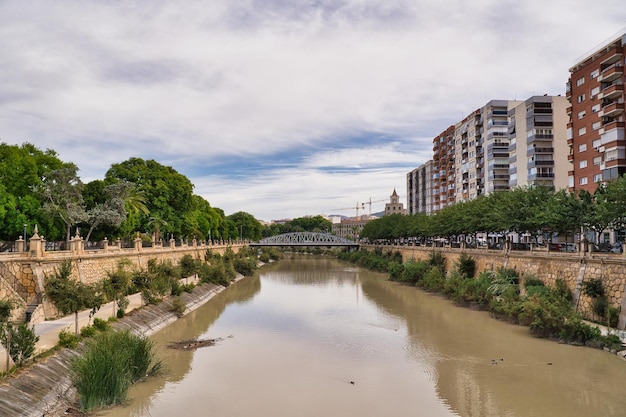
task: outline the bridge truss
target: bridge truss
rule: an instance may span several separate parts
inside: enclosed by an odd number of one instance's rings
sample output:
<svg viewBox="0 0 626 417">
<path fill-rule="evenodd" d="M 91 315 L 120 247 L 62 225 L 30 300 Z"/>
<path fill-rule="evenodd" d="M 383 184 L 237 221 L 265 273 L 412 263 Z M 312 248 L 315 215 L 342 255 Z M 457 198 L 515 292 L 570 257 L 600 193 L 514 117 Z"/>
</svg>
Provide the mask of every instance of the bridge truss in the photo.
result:
<svg viewBox="0 0 626 417">
<path fill-rule="evenodd" d="M 257 243 L 252 243 L 249 245 L 255 247 L 260 246 L 333 246 L 356 247 L 360 245 L 355 242 L 332 234 L 311 232 L 294 232 L 277 235 L 262 239 Z"/>
</svg>

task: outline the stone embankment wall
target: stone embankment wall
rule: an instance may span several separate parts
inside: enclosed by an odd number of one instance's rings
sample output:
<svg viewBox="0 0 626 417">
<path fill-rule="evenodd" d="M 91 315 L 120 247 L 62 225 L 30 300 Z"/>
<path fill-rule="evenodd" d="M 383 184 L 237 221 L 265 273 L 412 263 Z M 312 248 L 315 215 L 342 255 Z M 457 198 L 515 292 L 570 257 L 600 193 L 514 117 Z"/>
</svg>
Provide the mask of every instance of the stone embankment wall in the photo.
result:
<svg viewBox="0 0 626 417">
<path fill-rule="evenodd" d="M 476 261 L 477 272 L 488 270 L 496 270 L 502 267 L 513 269 L 519 272 L 522 280 L 531 277 L 540 279 L 550 286 L 558 279 L 563 280 L 572 292 L 576 309 L 586 318 L 597 321 L 601 321 L 593 312 L 591 299 L 581 293 L 581 284 L 592 279 L 599 279 L 602 283 L 610 306 L 620 308 L 620 313 L 618 329 L 626 329 L 626 256 L 619 254 L 600 254 L 533 251 L 517 251 L 451 248 L 447 247 L 440 248 L 413 246 L 382 246 L 383 250 L 399 251 L 405 261 L 411 259 L 427 261 L 432 251 L 441 251 L 446 259 L 446 267 L 449 272 L 459 260 L 462 253 L 469 255 Z M 373 249 L 373 246 L 364 246 L 365 249 Z"/>
<path fill-rule="evenodd" d="M 75 403 L 76 393 L 72 383 L 70 368 L 72 359 L 78 355 L 77 351 L 69 349 L 63 349 L 62 351 L 48 359 L 31 367 L 23 374 L 17 377 L 8 379 L 4 384 L 0 385 L 0 416 L 25 417 L 37 417 L 46 416 L 55 417 L 66 416 L 68 407 Z M 134 333 L 149 336 L 178 319 L 175 313 L 170 310 L 172 306 L 171 299 L 164 301 L 157 305 L 150 305 L 130 314 L 116 323 L 115 327 L 119 329 L 129 328 Z M 180 296 L 187 308 L 185 315 L 204 304 L 216 294 L 222 291 L 225 287 L 212 284 L 203 284 L 194 288 L 192 293 L 184 293 Z"/>
<path fill-rule="evenodd" d="M 236 244 L 202 245 L 195 244 L 186 246 L 122 249 L 115 246 L 107 250 L 89 251 L 72 251 L 44 252 L 39 256 L 33 257 L 26 253 L 21 256 L 0 256 L 0 261 L 11 276 L 28 294 L 23 296 L 11 289 L 16 285 L 0 274 L 0 299 L 14 300 L 15 306 L 13 311 L 14 321 L 23 321 L 27 305 L 39 305 L 32 313 L 30 322 L 34 324 L 57 315 L 54 308 L 43 296 L 46 276 L 54 273 L 63 261 L 71 259 L 73 268 L 73 278 L 89 284 L 97 282 L 107 278 L 109 272 L 116 271 L 121 262 L 128 263 L 131 269 L 146 269 L 149 261 L 153 259 L 157 261 L 170 261 L 176 265 L 184 256 L 189 255 L 196 259 L 203 259 L 207 249 L 222 255 L 229 246 L 236 253 L 245 243 Z"/>
</svg>

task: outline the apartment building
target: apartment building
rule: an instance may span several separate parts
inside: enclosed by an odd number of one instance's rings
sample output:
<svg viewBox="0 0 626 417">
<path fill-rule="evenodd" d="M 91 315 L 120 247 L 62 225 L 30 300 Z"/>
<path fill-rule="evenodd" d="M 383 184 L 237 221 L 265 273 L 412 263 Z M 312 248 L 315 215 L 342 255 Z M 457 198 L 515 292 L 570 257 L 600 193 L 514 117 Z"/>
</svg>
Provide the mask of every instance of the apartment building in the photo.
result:
<svg viewBox="0 0 626 417">
<path fill-rule="evenodd" d="M 625 81 L 624 70 L 626 51 L 626 32 L 613 38 L 586 54 L 569 70 L 570 78 L 566 85 L 566 95 L 572 105 L 568 108 L 569 120 L 567 132 L 567 142 L 569 146 L 569 159 L 571 163 L 568 175 L 568 185 L 571 190 L 581 190 L 594 191 L 598 183 L 622 176 L 626 171 L 626 159 L 624 87 Z"/>
<path fill-rule="evenodd" d="M 569 101 L 566 97 L 545 95 L 531 97 L 508 111 L 508 179 L 510 188 L 529 186 L 546 186 L 561 189 L 568 187 L 568 160 L 569 148 L 567 142 L 567 130 Z"/>
<path fill-rule="evenodd" d="M 421 213 L 432 214 L 432 160 L 430 160 L 407 174 L 407 213 L 410 215 Z"/>
<path fill-rule="evenodd" d="M 484 193 L 483 171 L 484 167 L 482 144 L 483 124 L 482 109 L 477 109 L 455 125 L 454 139 L 455 143 L 455 152 L 457 156 L 455 160 L 455 176 L 456 180 L 455 201 L 467 201 L 476 198 Z"/>
<path fill-rule="evenodd" d="M 435 138 L 433 140 L 432 177 L 432 198 L 433 204 L 432 208 L 433 212 L 438 211 L 455 202 L 456 191 L 455 184 L 455 152 L 454 139 L 455 125 L 449 127 Z"/>
</svg>

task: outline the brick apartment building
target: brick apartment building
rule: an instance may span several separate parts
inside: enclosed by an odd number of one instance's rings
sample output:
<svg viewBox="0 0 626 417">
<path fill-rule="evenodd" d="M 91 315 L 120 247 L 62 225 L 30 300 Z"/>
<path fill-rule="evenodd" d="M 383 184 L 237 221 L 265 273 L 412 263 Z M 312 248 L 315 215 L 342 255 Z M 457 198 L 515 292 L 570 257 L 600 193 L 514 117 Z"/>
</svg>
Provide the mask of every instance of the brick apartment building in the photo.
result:
<svg viewBox="0 0 626 417">
<path fill-rule="evenodd" d="M 581 190 L 594 191 L 599 182 L 606 181 L 622 176 L 626 171 L 626 153 L 624 107 L 624 70 L 626 46 L 626 32 L 599 46 L 579 60 L 570 70 L 570 77 L 566 87 L 566 95 L 572 105 L 568 108 L 569 120 L 567 127 L 567 142 L 569 146 L 569 158 L 570 164 L 568 183 L 570 190 Z"/>
</svg>

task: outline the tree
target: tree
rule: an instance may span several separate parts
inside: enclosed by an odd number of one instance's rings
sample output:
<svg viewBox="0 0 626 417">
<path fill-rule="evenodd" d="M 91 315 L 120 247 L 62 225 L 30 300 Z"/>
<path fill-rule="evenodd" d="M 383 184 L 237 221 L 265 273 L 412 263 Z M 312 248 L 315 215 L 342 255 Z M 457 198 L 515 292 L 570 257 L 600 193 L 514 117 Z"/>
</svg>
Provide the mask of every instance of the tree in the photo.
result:
<svg viewBox="0 0 626 417">
<path fill-rule="evenodd" d="M 78 335 L 78 313 L 84 309 L 92 309 L 92 315 L 98 310 L 103 301 L 101 296 L 97 291 L 95 287 L 71 279 L 72 267 L 71 261 L 67 260 L 62 263 L 52 276 L 46 276 L 45 290 L 47 296 L 57 309 L 64 314 L 74 313 L 75 317 L 75 334 Z"/>
<path fill-rule="evenodd" d="M 134 184 L 126 181 L 120 181 L 103 187 L 100 193 L 104 198 L 103 202 L 94 202 L 93 206 L 87 210 L 88 219 L 86 223 L 90 225 L 85 241 L 89 241 L 92 232 L 100 225 L 107 225 L 117 228 L 127 219 L 127 203 L 134 194 L 136 188 Z M 135 200 L 135 205 L 140 202 Z"/>
<path fill-rule="evenodd" d="M 23 233 L 24 225 L 28 225 L 30 231 L 38 223 L 40 230 L 46 232 L 45 236 L 62 236 L 62 229 L 41 211 L 42 202 L 38 195 L 32 192 L 41 185 L 42 179 L 49 171 L 66 166 L 52 150 L 41 151 L 28 142 L 20 146 L 0 143 L 0 239 L 14 240 Z"/>
<path fill-rule="evenodd" d="M 231 220 L 234 224 L 243 239 L 248 239 L 256 241 L 260 239 L 262 235 L 263 226 L 255 217 L 248 213 L 240 211 L 230 215 L 227 218 Z"/>
<path fill-rule="evenodd" d="M 52 216 L 59 216 L 65 225 L 66 231 L 66 242 L 69 246 L 71 226 L 84 221 L 88 220 L 88 216 L 84 209 L 82 193 L 83 184 L 77 174 L 78 168 L 74 165 L 57 169 L 49 172 L 43 179 L 39 192 L 43 200 L 43 211 Z"/>
<path fill-rule="evenodd" d="M 26 360 L 30 358 L 35 353 L 36 344 L 39 339 L 34 330 L 34 326 L 28 327 L 25 323 L 21 323 L 16 327 L 9 324 L 6 332 L 2 332 L 0 335 L 3 343 L 7 348 L 7 352 L 11 357 L 15 364 L 22 366 Z"/>
</svg>

